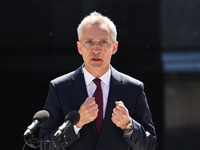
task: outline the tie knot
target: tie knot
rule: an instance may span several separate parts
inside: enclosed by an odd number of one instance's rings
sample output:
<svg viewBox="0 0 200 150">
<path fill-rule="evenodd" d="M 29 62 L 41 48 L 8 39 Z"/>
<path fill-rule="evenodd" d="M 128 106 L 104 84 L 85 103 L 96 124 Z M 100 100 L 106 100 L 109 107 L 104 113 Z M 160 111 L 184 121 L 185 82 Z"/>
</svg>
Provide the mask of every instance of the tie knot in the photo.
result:
<svg viewBox="0 0 200 150">
<path fill-rule="evenodd" d="M 97 87 L 101 87 L 101 80 L 102 79 L 96 78 L 92 81 L 96 84 Z"/>
</svg>

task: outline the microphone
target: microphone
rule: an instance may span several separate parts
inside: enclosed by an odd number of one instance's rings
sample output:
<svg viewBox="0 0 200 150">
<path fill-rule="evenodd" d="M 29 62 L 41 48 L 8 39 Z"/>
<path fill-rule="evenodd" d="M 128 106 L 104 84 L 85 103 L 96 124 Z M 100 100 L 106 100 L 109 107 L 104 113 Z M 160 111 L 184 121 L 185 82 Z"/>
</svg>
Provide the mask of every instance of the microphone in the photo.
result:
<svg viewBox="0 0 200 150">
<path fill-rule="evenodd" d="M 25 130 L 24 135 L 25 137 L 32 134 L 36 128 L 43 125 L 48 121 L 49 117 L 49 113 L 45 110 L 41 110 L 39 111 L 34 115 L 32 124 L 31 125 L 27 127 L 26 132 Z"/>
<path fill-rule="evenodd" d="M 65 122 L 60 126 L 56 132 L 55 131 L 54 137 L 57 137 L 64 133 L 65 133 L 65 132 L 69 127 L 78 123 L 80 119 L 80 114 L 76 111 L 72 111 L 68 113 L 65 118 Z"/>
</svg>

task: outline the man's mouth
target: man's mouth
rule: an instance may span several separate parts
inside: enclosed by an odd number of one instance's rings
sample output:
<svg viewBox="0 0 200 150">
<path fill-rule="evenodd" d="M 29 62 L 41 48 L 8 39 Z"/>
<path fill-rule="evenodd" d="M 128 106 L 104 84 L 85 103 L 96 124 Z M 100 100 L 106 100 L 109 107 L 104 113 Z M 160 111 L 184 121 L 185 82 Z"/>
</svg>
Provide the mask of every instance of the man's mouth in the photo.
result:
<svg viewBox="0 0 200 150">
<path fill-rule="evenodd" d="M 93 61 L 100 61 L 102 59 L 98 58 L 92 58 Z"/>
</svg>

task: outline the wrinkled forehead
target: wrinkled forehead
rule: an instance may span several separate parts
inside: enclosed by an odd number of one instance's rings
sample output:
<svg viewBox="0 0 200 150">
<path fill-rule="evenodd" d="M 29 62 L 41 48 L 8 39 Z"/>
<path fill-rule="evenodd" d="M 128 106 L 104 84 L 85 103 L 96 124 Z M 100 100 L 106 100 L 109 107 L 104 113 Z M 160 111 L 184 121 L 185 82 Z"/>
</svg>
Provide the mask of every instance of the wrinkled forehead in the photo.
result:
<svg viewBox="0 0 200 150">
<path fill-rule="evenodd" d="M 106 39 L 110 39 L 111 37 L 111 31 L 108 25 L 106 24 L 89 24 L 85 25 L 85 26 L 83 30 L 83 33 L 82 38 L 91 38 L 89 39 L 97 38 Z"/>
<path fill-rule="evenodd" d="M 110 32 L 111 31 L 109 26 L 107 24 L 103 23 L 102 24 L 96 23 L 89 23 L 85 25 L 83 29 L 83 31 L 86 30 L 93 30 L 91 29 L 96 30 L 104 30 L 108 32 L 109 34 Z"/>
</svg>

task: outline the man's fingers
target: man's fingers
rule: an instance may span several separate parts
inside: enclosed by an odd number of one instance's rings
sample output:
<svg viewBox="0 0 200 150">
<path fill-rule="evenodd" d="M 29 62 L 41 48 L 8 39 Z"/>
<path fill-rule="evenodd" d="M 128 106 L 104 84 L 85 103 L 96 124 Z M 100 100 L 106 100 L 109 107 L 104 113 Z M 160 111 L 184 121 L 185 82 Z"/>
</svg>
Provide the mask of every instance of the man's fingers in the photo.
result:
<svg viewBox="0 0 200 150">
<path fill-rule="evenodd" d="M 90 106 L 94 105 L 95 103 L 96 105 L 96 102 L 94 97 L 89 97 L 85 100 L 84 104 Z"/>
<path fill-rule="evenodd" d="M 124 103 L 121 101 L 117 101 L 115 102 L 116 106 L 115 108 L 121 111 L 124 111 L 122 110 L 126 109 Z"/>
<path fill-rule="evenodd" d="M 86 99 L 84 103 L 86 103 L 91 101 L 95 101 L 95 98 L 93 97 L 90 97 L 86 98 Z"/>
<path fill-rule="evenodd" d="M 125 104 L 121 101 L 115 101 L 115 104 L 118 105 L 123 105 Z"/>
<path fill-rule="evenodd" d="M 119 114 L 120 113 L 120 109 L 116 108 L 114 108 L 113 111 L 114 114 Z"/>
<path fill-rule="evenodd" d="M 113 123 L 117 124 L 115 125 L 117 126 L 123 129 L 123 127 L 124 129 L 126 125 L 129 120 L 130 116 L 129 118 L 129 114 L 128 109 L 127 109 L 122 101 L 117 101 L 115 102 L 116 106 L 113 110 L 112 116 L 111 120 L 112 118 Z"/>
</svg>

